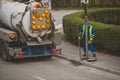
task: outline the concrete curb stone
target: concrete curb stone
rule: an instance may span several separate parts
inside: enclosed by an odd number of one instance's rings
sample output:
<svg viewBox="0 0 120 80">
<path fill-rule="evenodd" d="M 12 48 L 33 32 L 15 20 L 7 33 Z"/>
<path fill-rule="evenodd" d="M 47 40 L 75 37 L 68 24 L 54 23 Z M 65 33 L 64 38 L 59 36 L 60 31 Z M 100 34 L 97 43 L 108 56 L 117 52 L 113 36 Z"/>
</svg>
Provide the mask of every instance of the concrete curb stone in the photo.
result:
<svg viewBox="0 0 120 80">
<path fill-rule="evenodd" d="M 102 66 L 90 64 L 90 63 L 81 62 L 76 60 L 73 61 L 75 61 L 79 62 L 84 66 L 90 67 L 93 68 L 107 72 L 120 76 L 120 71 L 118 71 L 108 68 Z M 68 58 L 63 56 L 64 55 L 58 55 L 60 54 L 54 56 L 68 61 L 70 61 L 74 59 L 72 59 Z"/>
</svg>

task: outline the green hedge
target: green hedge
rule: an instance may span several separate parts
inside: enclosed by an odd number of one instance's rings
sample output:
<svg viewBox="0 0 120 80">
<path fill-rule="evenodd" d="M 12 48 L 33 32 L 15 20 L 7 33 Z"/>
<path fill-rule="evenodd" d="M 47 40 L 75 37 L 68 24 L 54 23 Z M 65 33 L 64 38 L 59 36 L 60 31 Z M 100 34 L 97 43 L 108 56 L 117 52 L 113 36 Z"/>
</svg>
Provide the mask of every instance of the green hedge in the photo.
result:
<svg viewBox="0 0 120 80">
<path fill-rule="evenodd" d="M 80 0 L 51 0 L 52 2 L 52 8 L 79 8 L 80 6 Z"/>
<path fill-rule="evenodd" d="M 108 24 L 106 23 L 111 24 L 120 25 L 120 8 L 112 8 L 114 9 L 109 9 L 105 10 L 107 9 L 95 10 L 95 11 L 88 14 L 90 20 L 98 21 L 99 22 L 105 23 Z"/>
<path fill-rule="evenodd" d="M 96 37 L 94 42 L 97 50 L 107 51 L 108 52 L 120 55 L 120 54 L 117 53 L 120 53 L 120 25 L 114 25 L 106 24 L 94 21 L 89 21 L 94 27 L 95 29 Z M 84 23 L 84 20 L 82 18 L 83 14 L 82 12 L 78 12 L 73 14 L 67 15 L 63 18 L 63 26 L 64 32 L 66 36 L 67 39 L 75 43 L 76 45 L 77 43 L 77 35 L 79 31 L 80 25 L 81 27 Z M 99 11 L 99 10 L 101 11 L 102 9 L 96 9 L 88 11 L 88 15 L 92 13 L 92 12 L 94 13 L 95 11 Z M 108 7 L 107 9 L 103 9 L 103 10 L 108 10 Z M 112 7 L 111 10 L 113 9 L 114 10 Z M 102 13 L 101 15 L 103 15 Z"/>
<path fill-rule="evenodd" d="M 82 0 L 51 0 L 52 2 L 52 8 L 71 8 L 69 9 L 74 8 L 79 8 L 83 5 L 79 2 Z M 92 7 L 120 7 L 120 0 L 89 0 L 89 5 L 87 6 Z"/>
</svg>

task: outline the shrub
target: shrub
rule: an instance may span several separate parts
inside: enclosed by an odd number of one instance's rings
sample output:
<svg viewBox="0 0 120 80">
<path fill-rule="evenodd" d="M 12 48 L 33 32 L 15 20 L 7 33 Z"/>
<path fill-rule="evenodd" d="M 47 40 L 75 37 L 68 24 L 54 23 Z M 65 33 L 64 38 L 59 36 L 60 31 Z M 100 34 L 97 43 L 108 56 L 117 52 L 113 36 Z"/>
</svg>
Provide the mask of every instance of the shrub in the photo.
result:
<svg viewBox="0 0 120 80">
<path fill-rule="evenodd" d="M 81 7 L 81 3 L 79 2 L 82 0 L 51 0 L 52 2 L 52 8 L 71 8 L 69 9 L 74 8 L 80 8 Z M 120 7 L 120 0 L 89 0 L 89 5 L 87 6 L 92 7 Z"/>
<path fill-rule="evenodd" d="M 120 21 L 119 23 L 120 19 L 120 8 L 114 8 L 110 9 L 106 9 L 108 10 L 104 9 L 99 10 L 101 9 L 97 10 L 93 11 L 95 12 L 89 12 L 89 14 L 88 15 L 90 20 L 98 21 L 99 22 L 105 23 L 108 24 L 106 23 L 111 24 L 120 25 Z"/>
<path fill-rule="evenodd" d="M 95 28 L 96 36 L 95 40 L 94 42 L 97 50 L 104 50 L 108 52 L 112 52 L 112 53 L 120 55 L 120 54 L 117 53 L 120 53 L 120 26 L 118 25 L 114 25 L 106 24 L 94 21 L 89 21 L 94 27 Z M 67 39 L 75 43 L 76 45 L 77 43 L 77 35 L 79 32 L 79 28 L 84 24 L 84 20 L 82 18 L 83 14 L 82 12 L 78 12 L 73 14 L 67 15 L 63 18 L 63 26 L 64 32 L 66 36 Z M 93 12 L 93 13 L 97 11 L 101 11 L 103 9 L 94 9 L 96 10 L 92 10 L 88 11 L 88 15 L 90 14 L 91 16 L 92 12 Z M 103 10 L 107 10 L 109 9 L 105 9 Z"/>
</svg>

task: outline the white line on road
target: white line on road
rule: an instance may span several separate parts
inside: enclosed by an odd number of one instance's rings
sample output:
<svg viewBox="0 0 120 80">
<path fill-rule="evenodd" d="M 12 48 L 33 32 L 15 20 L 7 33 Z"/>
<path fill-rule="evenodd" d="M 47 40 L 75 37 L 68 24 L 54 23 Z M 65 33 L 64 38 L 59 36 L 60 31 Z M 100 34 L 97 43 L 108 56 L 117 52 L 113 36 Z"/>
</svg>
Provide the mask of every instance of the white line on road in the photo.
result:
<svg viewBox="0 0 120 80">
<path fill-rule="evenodd" d="M 34 76 L 31 76 L 38 80 L 47 80 L 41 77 L 32 75 Z"/>
</svg>

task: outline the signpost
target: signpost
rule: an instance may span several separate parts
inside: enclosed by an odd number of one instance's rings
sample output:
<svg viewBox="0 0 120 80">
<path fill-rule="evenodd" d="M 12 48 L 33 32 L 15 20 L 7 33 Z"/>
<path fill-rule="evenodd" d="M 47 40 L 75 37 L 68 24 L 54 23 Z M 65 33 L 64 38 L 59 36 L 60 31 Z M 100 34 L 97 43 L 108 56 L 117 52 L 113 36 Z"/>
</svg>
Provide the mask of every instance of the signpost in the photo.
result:
<svg viewBox="0 0 120 80">
<path fill-rule="evenodd" d="M 88 61 L 88 24 L 87 11 L 87 5 L 89 2 L 89 0 L 81 0 L 81 4 L 82 2 L 84 5 L 84 17 L 86 28 L 85 32 L 86 31 L 85 33 L 86 37 L 85 36 L 86 44 L 86 56 Z"/>
</svg>

